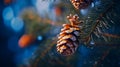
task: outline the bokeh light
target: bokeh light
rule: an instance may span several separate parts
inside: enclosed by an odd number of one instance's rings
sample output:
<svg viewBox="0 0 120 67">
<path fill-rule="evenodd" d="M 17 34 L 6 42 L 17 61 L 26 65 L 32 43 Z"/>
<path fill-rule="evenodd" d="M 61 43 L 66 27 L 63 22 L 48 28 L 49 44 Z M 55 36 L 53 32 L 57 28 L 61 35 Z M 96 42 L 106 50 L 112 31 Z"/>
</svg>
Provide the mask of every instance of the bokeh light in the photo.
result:
<svg viewBox="0 0 120 67">
<path fill-rule="evenodd" d="M 33 43 L 35 39 L 34 36 L 26 34 L 25 34 L 21 36 L 18 43 L 19 43 L 19 47 L 24 48 L 28 46 L 32 43 Z"/>
<path fill-rule="evenodd" d="M 43 37 L 39 35 L 37 38 L 40 42 L 43 38 Z"/>
<path fill-rule="evenodd" d="M 96 6 L 100 6 L 101 4 L 101 0 L 96 0 L 95 3 Z"/>
<path fill-rule="evenodd" d="M 44 13 L 48 13 L 49 9 L 48 10 L 49 6 L 49 2 L 48 1 L 38 0 L 36 1 L 36 5 L 35 5 L 37 10 L 39 11 L 40 16 L 44 17 L 46 14 Z"/>
<path fill-rule="evenodd" d="M 13 9 L 9 6 L 7 7 L 3 10 L 3 19 L 6 20 L 11 20 L 14 16 Z"/>
<path fill-rule="evenodd" d="M 90 44 L 93 45 L 96 43 L 92 40 L 91 42 L 90 40 Z"/>
<path fill-rule="evenodd" d="M 81 15 L 86 16 L 88 13 L 88 9 L 81 9 L 80 11 Z"/>
<path fill-rule="evenodd" d="M 14 13 L 12 7 L 8 6 L 9 7 L 4 8 L 2 15 L 4 20 L 4 24 L 7 26 L 11 25 L 10 24 L 10 21 L 13 19 L 14 15 Z"/>
<path fill-rule="evenodd" d="M 9 4 L 14 0 L 4 0 L 4 4 Z"/>
<path fill-rule="evenodd" d="M 60 3 L 57 1 L 48 1 L 44 0 L 46 1 L 41 0 L 37 0 L 35 4 L 36 10 L 37 8 L 38 13 L 41 17 L 46 18 L 46 14 L 47 15 L 49 16 L 47 17 L 53 21 L 56 21 L 56 16 L 54 8 L 55 7 L 54 4 L 55 2 Z M 43 7 L 43 5 L 44 5 L 44 6 Z"/>
<path fill-rule="evenodd" d="M 93 3 L 92 2 L 91 7 L 95 7 L 95 4 Z"/>
<path fill-rule="evenodd" d="M 18 17 L 14 18 L 13 18 L 11 22 L 11 26 L 14 31 L 17 32 L 18 32 L 23 28 L 24 24 L 24 23 L 22 19 Z"/>
<path fill-rule="evenodd" d="M 29 6 L 28 2 L 29 3 L 28 1 L 30 0 L 15 0 L 15 3 L 13 4 L 13 8 L 15 16 L 16 16 L 20 15 L 21 11 L 28 6 Z"/>
</svg>

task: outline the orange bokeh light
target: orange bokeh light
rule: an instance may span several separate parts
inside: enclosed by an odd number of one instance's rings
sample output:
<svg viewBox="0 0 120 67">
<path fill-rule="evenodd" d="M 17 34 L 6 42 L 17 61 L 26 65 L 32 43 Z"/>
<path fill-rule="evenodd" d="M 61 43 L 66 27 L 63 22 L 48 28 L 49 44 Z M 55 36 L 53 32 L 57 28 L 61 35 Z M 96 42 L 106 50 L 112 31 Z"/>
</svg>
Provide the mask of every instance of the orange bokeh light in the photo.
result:
<svg viewBox="0 0 120 67">
<path fill-rule="evenodd" d="M 33 42 L 34 42 L 35 39 L 36 38 L 31 35 L 25 34 L 20 38 L 18 43 L 21 48 L 27 47 L 29 45 Z"/>
<path fill-rule="evenodd" d="M 12 1 L 13 0 L 4 0 L 4 4 L 10 4 Z"/>
<path fill-rule="evenodd" d="M 62 9 L 59 7 L 55 7 L 55 13 L 58 17 L 59 16 L 62 14 Z"/>
</svg>

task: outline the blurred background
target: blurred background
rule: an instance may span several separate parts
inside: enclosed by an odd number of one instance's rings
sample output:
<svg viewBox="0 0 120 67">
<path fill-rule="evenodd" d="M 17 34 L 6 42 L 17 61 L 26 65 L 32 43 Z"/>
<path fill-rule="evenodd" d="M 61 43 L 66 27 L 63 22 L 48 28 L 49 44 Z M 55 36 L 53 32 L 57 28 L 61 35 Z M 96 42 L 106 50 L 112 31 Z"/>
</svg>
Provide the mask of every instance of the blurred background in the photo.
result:
<svg viewBox="0 0 120 67">
<path fill-rule="evenodd" d="M 106 0 L 93 0 L 89 6 L 84 9 L 76 10 L 70 2 L 69 0 L 19 0 L 1 0 L 0 3 L 0 46 L 1 44 L 0 51 L 0 67 L 120 67 L 120 20 L 120 8 L 120 4 L 119 6 L 120 1 L 116 0 L 110 0 L 112 1 Z M 109 29 L 105 29 L 104 34 L 105 32 L 104 36 L 110 41 L 106 42 L 101 38 L 97 38 L 97 37 L 93 35 L 93 39 L 91 39 L 88 45 L 92 45 L 92 47 L 88 47 L 82 43 L 80 45 L 77 51 L 74 55 L 68 57 L 62 56 L 58 54 L 55 47 L 56 47 L 57 36 L 60 32 L 61 27 L 62 29 L 62 24 L 67 23 L 69 23 L 67 19 L 66 20 L 66 16 L 70 14 L 70 13 L 79 15 L 80 19 L 87 21 L 85 22 L 86 26 L 90 25 L 89 30 L 87 27 L 87 32 L 88 32 L 93 29 L 92 28 L 94 24 L 94 22 L 87 22 L 91 20 L 94 21 L 99 14 L 104 12 L 108 7 L 110 10 L 107 11 L 106 14 L 109 13 L 107 18 L 108 18 L 106 22 L 110 23 L 110 27 Z M 111 7 L 109 8 L 109 6 L 113 3 L 115 4 Z M 111 24 L 112 21 L 115 24 Z"/>
</svg>

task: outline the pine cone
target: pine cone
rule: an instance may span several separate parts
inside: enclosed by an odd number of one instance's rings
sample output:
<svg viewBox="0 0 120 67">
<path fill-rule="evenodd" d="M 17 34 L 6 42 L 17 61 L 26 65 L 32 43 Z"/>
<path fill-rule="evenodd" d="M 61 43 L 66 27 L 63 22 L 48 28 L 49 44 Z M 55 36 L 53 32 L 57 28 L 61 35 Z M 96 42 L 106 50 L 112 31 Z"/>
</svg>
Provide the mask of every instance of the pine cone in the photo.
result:
<svg viewBox="0 0 120 67">
<path fill-rule="evenodd" d="M 83 9 L 87 7 L 91 4 L 92 0 L 70 0 L 73 5 L 76 9 Z"/>
<path fill-rule="evenodd" d="M 79 25 L 81 22 L 78 21 L 78 17 L 79 18 L 77 15 L 73 15 L 72 17 L 71 13 L 69 17 L 68 15 L 67 18 L 70 22 L 72 24 L 63 24 L 63 28 L 61 29 L 61 33 L 59 35 L 57 43 L 57 51 L 61 54 L 65 56 L 72 55 L 76 50 L 78 46 L 79 42 L 79 40 L 78 40 L 80 36 L 80 31 L 81 33 Z"/>
</svg>

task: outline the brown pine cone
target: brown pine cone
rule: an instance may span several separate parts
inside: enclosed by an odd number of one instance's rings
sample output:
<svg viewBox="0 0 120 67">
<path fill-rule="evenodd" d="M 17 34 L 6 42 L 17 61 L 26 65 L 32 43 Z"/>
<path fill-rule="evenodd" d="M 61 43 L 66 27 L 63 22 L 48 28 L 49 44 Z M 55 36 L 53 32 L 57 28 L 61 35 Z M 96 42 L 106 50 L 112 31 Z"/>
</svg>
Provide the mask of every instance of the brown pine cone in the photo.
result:
<svg viewBox="0 0 120 67">
<path fill-rule="evenodd" d="M 76 15 L 72 15 L 74 16 L 71 15 L 69 16 L 67 16 L 67 17 L 71 24 L 63 24 L 63 28 L 61 29 L 61 33 L 59 35 L 57 43 L 57 51 L 61 54 L 65 56 L 72 55 L 74 53 L 75 53 L 76 50 L 79 44 L 79 40 L 78 39 L 80 36 L 80 31 L 81 33 L 79 25 L 80 23 L 78 20 L 79 17 Z"/>
<path fill-rule="evenodd" d="M 91 4 L 92 0 L 70 0 L 73 5 L 76 9 L 83 9 L 87 7 Z"/>
</svg>

